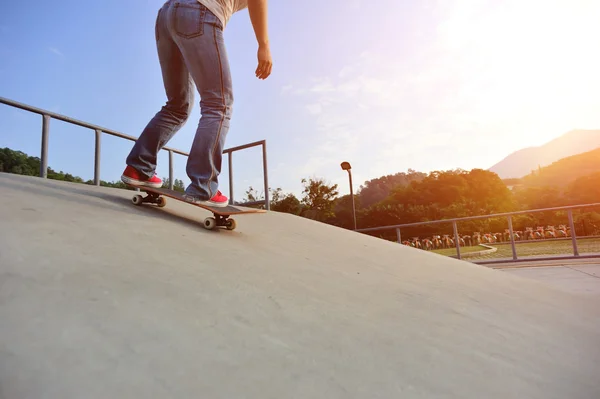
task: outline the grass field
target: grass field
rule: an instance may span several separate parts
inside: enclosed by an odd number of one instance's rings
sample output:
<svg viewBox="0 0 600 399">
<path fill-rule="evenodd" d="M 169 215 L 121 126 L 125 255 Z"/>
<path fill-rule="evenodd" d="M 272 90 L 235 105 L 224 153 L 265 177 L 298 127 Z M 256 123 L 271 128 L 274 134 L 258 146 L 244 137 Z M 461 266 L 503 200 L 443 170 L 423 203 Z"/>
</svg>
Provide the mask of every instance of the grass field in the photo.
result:
<svg viewBox="0 0 600 399">
<path fill-rule="evenodd" d="M 554 241 L 545 241 L 522 243 L 516 243 L 517 257 L 519 258 L 533 256 L 573 255 L 572 243 L 570 239 L 566 240 Z M 512 249 L 510 243 L 504 243 L 500 244 L 485 244 L 491 247 L 497 248 L 497 251 L 492 253 L 472 256 L 468 257 L 469 260 L 499 259 L 506 258 L 512 258 Z M 600 238 L 578 238 L 577 243 L 579 254 L 583 254 L 600 253 Z M 477 246 L 472 247 L 461 247 L 461 254 L 486 250 L 486 247 Z M 441 255 L 450 256 L 456 256 L 456 248 L 436 250 L 432 251 Z"/>
<path fill-rule="evenodd" d="M 488 250 L 488 248 L 481 246 L 472 246 L 470 247 L 461 247 L 461 254 L 465 254 L 466 253 L 483 251 Z M 456 248 L 452 247 L 454 248 L 451 248 L 435 250 L 430 251 L 441 255 L 448 256 L 452 256 L 456 255 Z"/>
</svg>

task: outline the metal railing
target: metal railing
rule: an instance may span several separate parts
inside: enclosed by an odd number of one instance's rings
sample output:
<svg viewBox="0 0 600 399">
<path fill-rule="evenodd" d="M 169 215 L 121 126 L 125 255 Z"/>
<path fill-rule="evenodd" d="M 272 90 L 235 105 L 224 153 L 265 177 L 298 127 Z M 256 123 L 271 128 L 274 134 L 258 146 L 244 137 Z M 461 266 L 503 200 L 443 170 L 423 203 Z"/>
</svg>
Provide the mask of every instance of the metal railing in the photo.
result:
<svg viewBox="0 0 600 399">
<path fill-rule="evenodd" d="M 512 217 L 516 215 L 556 211 L 567 211 L 568 221 L 568 225 L 571 232 L 571 239 L 573 255 L 569 256 L 560 256 L 536 257 L 535 260 L 548 260 L 561 259 L 584 258 L 600 258 L 600 254 L 584 255 L 580 255 L 577 243 L 577 238 L 573 218 L 573 209 L 577 209 L 593 207 L 600 207 L 600 203 L 594 203 L 590 204 L 586 204 L 538 209 L 485 215 L 481 215 L 469 217 L 445 219 L 430 221 L 366 228 L 354 230 L 358 232 L 372 232 L 377 231 L 396 230 L 397 243 L 402 243 L 401 228 L 451 223 L 453 227 L 453 233 L 456 250 L 456 258 L 461 259 L 461 251 L 457 222 L 506 217 L 507 218 L 512 254 L 512 259 L 508 260 L 502 259 L 474 262 L 479 264 L 504 263 L 510 263 L 520 261 L 530 261 L 532 258 L 520 258 L 517 256 L 516 243 L 514 236 Z"/>
<path fill-rule="evenodd" d="M 95 131 L 94 185 L 100 186 L 100 167 L 101 141 L 102 133 L 136 142 L 137 138 L 106 128 L 82 121 L 49 111 L 24 104 L 0 96 L 0 103 L 34 113 L 42 116 L 42 130 L 40 164 L 40 177 L 47 178 L 48 162 L 48 148 L 50 125 L 51 118 L 90 129 Z M 228 154 L 229 177 L 230 202 L 234 204 L 233 183 L 233 170 L 232 153 L 238 151 L 252 147 L 262 146 L 263 170 L 265 199 L 252 202 L 244 203 L 245 206 L 264 205 L 267 210 L 270 210 L 270 203 L 268 187 L 267 161 L 266 148 L 266 140 L 263 140 L 223 150 L 223 154 Z M 162 150 L 167 151 L 169 155 L 169 188 L 173 190 L 174 186 L 173 155 L 177 154 L 189 157 L 189 153 L 176 149 L 165 146 Z"/>
</svg>

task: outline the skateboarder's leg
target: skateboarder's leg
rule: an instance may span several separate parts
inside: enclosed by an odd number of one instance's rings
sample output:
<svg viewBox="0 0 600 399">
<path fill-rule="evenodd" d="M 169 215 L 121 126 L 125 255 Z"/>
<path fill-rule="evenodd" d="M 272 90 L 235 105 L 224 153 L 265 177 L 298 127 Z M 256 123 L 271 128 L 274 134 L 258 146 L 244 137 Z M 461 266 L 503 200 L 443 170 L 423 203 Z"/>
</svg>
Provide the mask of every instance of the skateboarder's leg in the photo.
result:
<svg viewBox="0 0 600 399">
<path fill-rule="evenodd" d="M 157 160 L 157 154 L 180 129 L 186 122 L 192 110 L 194 98 L 194 87 L 183 56 L 177 44 L 173 39 L 170 32 L 170 21 L 173 8 L 172 3 L 166 3 L 158 13 L 155 29 L 158 56 L 162 72 L 164 86 L 167 98 L 167 102 L 150 121 L 141 134 L 127 158 L 127 164 L 136 171 L 143 174 L 142 178 L 146 177 L 150 178 L 154 176 Z"/>
<path fill-rule="evenodd" d="M 201 116 L 188 160 L 186 170 L 191 183 L 186 189 L 186 194 L 202 200 L 212 199 L 225 204 L 228 200 L 218 191 L 218 177 L 221 171 L 222 152 L 231 119 L 233 100 L 232 81 L 223 36 L 223 27 L 219 19 L 206 8 L 195 0 L 186 0 L 186 3 L 175 9 L 173 19 L 176 23 L 171 27 L 174 40 L 178 43 L 191 75 L 200 95 Z"/>
</svg>

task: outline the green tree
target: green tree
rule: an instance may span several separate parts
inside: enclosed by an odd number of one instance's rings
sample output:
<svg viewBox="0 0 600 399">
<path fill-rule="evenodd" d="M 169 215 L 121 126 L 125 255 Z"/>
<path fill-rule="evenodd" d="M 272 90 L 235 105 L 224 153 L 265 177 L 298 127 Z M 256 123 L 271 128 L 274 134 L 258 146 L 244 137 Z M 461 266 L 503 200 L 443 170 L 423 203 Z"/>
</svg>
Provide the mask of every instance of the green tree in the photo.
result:
<svg viewBox="0 0 600 399">
<path fill-rule="evenodd" d="M 552 186 L 545 186 L 543 187 L 525 187 L 518 189 L 514 192 L 514 196 L 515 200 L 523 210 L 547 208 L 560 206 L 564 203 L 559 188 Z"/>
<path fill-rule="evenodd" d="M 387 198 L 358 213 L 358 223 L 360 227 L 371 227 L 429 221 L 504 212 L 512 210 L 516 207 L 510 191 L 498 176 L 494 173 L 477 169 L 466 171 L 460 170 L 434 171 L 421 180 L 413 180 L 409 184 L 396 186 Z M 407 237 L 420 236 L 428 236 L 432 234 L 452 234 L 452 224 L 414 226 L 404 230 L 403 236 Z M 468 224 L 462 224 L 468 228 L 485 227 L 483 222 L 473 222 Z M 378 233 L 376 235 L 384 235 L 390 239 L 395 239 L 395 233 Z M 485 228 L 498 228 L 497 223 Z"/>
<path fill-rule="evenodd" d="M 185 188 L 186 188 L 184 183 L 182 180 L 175 178 L 173 184 L 173 190 L 181 193 L 185 192 Z M 168 189 L 170 185 L 170 180 L 167 176 L 162 178 L 163 182 L 161 188 L 165 188 Z"/>
<path fill-rule="evenodd" d="M 243 203 L 255 202 L 259 201 L 264 200 L 264 191 L 259 192 L 251 186 L 250 186 L 248 190 L 245 193 L 246 196 L 242 202 Z"/>
<path fill-rule="evenodd" d="M 269 187 L 269 195 L 270 209 L 273 211 L 288 213 L 298 215 L 302 212 L 302 206 L 299 200 L 291 193 L 284 193 L 281 188 L 273 189 Z M 245 193 L 246 195 L 242 203 L 246 203 L 260 201 L 264 201 L 264 191 L 259 192 L 251 186 Z M 266 207 L 263 205 L 258 205 L 262 210 Z"/>
<path fill-rule="evenodd" d="M 396 187 L 409 185 L 413 181 L 421 181 L 428 175 L 408 168 L 408 173 L 401 172 L 392 175 L 388 175 L 366 181 L 364 184 L 359 187 L 357 195 L 360 199 L 360 207 L 357 206 L 357 209 L 363 208 L 367 208 L 387 198 Z"/>
<path fill-rule="evenodd" d="M 271 210 L 278 212 L 287 213 L 296 215 L 300 215 L 303 209 L 303 207 L 300 201 L 296 196 L 290 193 L 284 196 L 271 204 Z"/>
<path fill-rule="evenodd" d="M 30 156 L 20 151 L 16 151 L 9 148 L 4 148 L 0 150 L 0 172 L 33 176 L 38 176 L 40 170 L 41 162 L 39 158 Z M 84 181 L 81 177 L 77 176 L 61 171 L 57 172 L 50 167 L 47 167 L 47 175 L 48 179 L 58 180 L 85 184 L 92 185 L 94 184 L 93 180 Z M 101 180 L 99 185 L 106 187 L 134 190 L 120 181 L 112 182 L 108 182 Z"/>
<path fill-rule="evenodd" d="M 349 194 L 343 196 L 336 199 L 334 203 L 333 211 L 335 216 L 330 222 L 338 227 L 342 227 L 348 229 L 353 229 L 354 227 L 353 215 L 352 198 Z M 355 205 L 357 213 L 357 223 L 358 221 L 358 214 L 361 209 L 361 198 L 358 194 L 354 194 Z"/>
<path fill-rule="evenodd" d="M 35 157 L 31 157 L 20 151 L 16 151 L 9 148 L 0 149 L 0 172 L 32 176 L 38 176 L 39 174 L 41 162 L 39 158 Z"/>
<path fill-rule="evenodd" d="M 309 178 L 308 180 L 304 178 L 301 182 L 304 186 L 303 193 L 303 197 L 301 203 L 306 206 L 305 216 L 321 221 L 326 221 L 334 217 L 335 215 L 333 210 L 336 198 L 338 194 L 337 188 L 338 188 L 337 184 L 329 185 L 321 178 Z"/>
<path fill-rule="evenodd" d="M 174 182 L 174 190 L 181 192 L 185 192 L 185 187 L 186 189 L 184 182 L 180 179 L 175 179 Z"/>
<path fill-rule="evenodd" d="M 575 179 L 565 190 L 565 205 L 572 205 L 596 203 L 600 203 L 600 171 Z"/>
<path fill-rule="evenodd" d="M 479 169 L 473 169 L 464 176 L 468 186 L 468 191 L 464 193 L 471 205 L 469 211 L 471 215 L 479 213 L 485 214 L 498 213 L 512 211 L 518 209 L 511 192 L 505 184 L 496 173 L 490 171 Z"/>
<path fill-rule="evenodd" d="M 511 192 L 496 174 L 478 169 L 467 172 L 462 170 L 448 171 L 434 171 L 421 181 L 414 181 L 406 186 L 400 186 L 393 190 L 390 196 L 381 203 L 388 205 L 401 204 L 404 208 L 404 213 L 413 215 L 408 222 L 471 216 L 509 211 L 515 207 Z"/>
</svg>

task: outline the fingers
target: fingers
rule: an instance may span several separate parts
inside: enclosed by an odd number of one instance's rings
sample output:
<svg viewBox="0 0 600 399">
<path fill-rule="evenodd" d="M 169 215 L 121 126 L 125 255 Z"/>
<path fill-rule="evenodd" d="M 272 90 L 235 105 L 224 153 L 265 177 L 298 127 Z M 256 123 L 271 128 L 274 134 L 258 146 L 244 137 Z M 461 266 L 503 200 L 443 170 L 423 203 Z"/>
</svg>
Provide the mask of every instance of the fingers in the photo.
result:
<svg viewBox="0 0 600 399">
<path fill-rule="evenodd" d="M 262 79 L 266 79 L 271 74 L 272 70 L 272 63 L 269 61 L 261 61 L 258 66 L 255 73 L 257 78 Z"/>
</svg>

